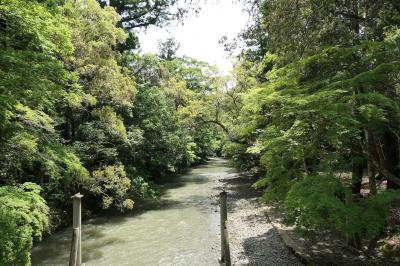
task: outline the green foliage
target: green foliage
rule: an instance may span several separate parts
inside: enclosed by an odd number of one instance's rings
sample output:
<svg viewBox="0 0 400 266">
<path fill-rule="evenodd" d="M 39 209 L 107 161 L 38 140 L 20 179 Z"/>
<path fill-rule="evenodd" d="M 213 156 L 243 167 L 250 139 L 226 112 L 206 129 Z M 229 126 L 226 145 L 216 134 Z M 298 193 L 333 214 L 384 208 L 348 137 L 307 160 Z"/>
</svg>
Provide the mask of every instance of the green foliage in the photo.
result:
<svg viewBox="0 0 400 266">
<path fill-rule="evenodd" d="M 346 236 L 350 239 L 371 239 L 385 232 L 385 206 L 397 196 L 400 183 L 399 153 L 400 141 L 399 114 L 399 85 L 400 59 L 399 46 L 400 6 L 398 1 L 374 1 L 368 0 L 346 1 L 302 1 L 266 0 L 257 5 L 250 1 L 245 1 L 254 20 L 239 38 L 252 45 L 244 48 L 233 73 L 235 84 L 224 96 L 230 99 L 223 109 L 233 118 L 228 124 L 230 139 L 223 148 L 224 154 L 232 157 L 235 163 L 245 170 L 257 169 L 262 178 L 253 185 L 256 189 L 264 189 L 263 199 L 267 201 L 276 200 L 284 202 L 288 213 L 288 221 L 306 229 L 329 228 Z M 388 188 L 375 194 L 372 188 L 370 195 L 361 195 L 361 181 L 367 168 L 370 175 L 378 173 L 388 180 Z M 361 243 L 352 243 L 359 248 Z M 345 175 L 349 178 L 337 178 Z"/>
<path fill-rule="evenodd" d="M 122 120 L 118 117 L 116 113 L 109 107 L 104 107 L 100 109 L 95 109 L 93 112 L 93 116 L 95 117 L 99 124 L 101 124 L 104 128 L 104 130 L 108 130 L 110 136 L 123 142 L 127 141 L 128 138 L 126 130 Z"/>
<path fill-rule="evenodd" d="M 293 184 L 295 184 L 297 180 L 293 177 L 295 173 L 289 172 L 283 170 L 273 169 L 275 171 L 268 171 L 268 174 L 264 177 L 260 179 L 255 183 L 251 186 L 255 189 L 264 189 L 264 194 L 263 192 L 262 199 L 266 202 L 281 201 L 285 199 L 289 190 Z"/>
<path fill-rule="evenodd" d="M 136 176 L 132 178 L 131 179 L 131 190 L 132 191 L 128 192 L 136 198 L 141 199 L 151 198 L 155 198 L 157 193 L 142 176 Z"/>
<path fill-rule="evenodd" d="M 114 49 L 117 44 L 124 43 L 127 36 L 123 29 L 117 27 L 116 25 L 120 18 L 118 14 L 111 7 L 101 8 L 95 0 L 80 0 L 78 1 L 67 1 L 63 9 L 67 16 L 69 24 L 72 30 L 72 41 L 75 48 L 73 56 L 69 57 L 65 59 L 68 68 L 77 72 L 85 92 L 90 94 L 96 98 L 98 104 L 112 104 L 115 106 L 127 106 L 131 105 L 135 92 L 134 82 L 127 76 L 126 69 L 117 64 L 120 56 L 119 52 Z"/>
<path fill-rule="evenodd" d="M 69 149 L 63 146 L 58 143 L 47 143 L 46 147 L 45 147 L 41 156 L 43 156 L 43 162 L 44 174 L 48 176 L 53 180 L 57 181 L 59 180 L 66 185 L 78 185 L 86 182 L 89 178 L 89 174 L 87 170 L 83 167 L 81 162 L 79 158 Z"/>
<path fill-rule="evenodd" d="M 398 83 L 391 78 L 399 71 L 397 62 L 392 59 L 400 57 L 396 50 L 391 50 L 391 41 L 364 43 L 350 48 L 338 47 L 331 47 L 281 68 L 276 68 L 268 73 L 268 83 L 251 91 L 246 95 L 241 119 L 253 121 L 249 131 L 257 130 L 254 142 L 245 152 L 260 156 L 260 166 L 267 170 L 267 176 L 255 184 L 255 188 L 265 188 L 264 200 L 285 200 L 289 216 L 289 220 L 297 225 L 315 229 L 326 225 L 347 235 L 364 235 L 368 238 L 373 238 L 383 231 L 385 224 L 384 206 L 392 199 L 390 192 L 386 192 L 357 204 L 345 205 L 339 195 L 343 194 L 346 184 L 328 176 L 314 176 L 318 173 L 329 174 L 352 171 L 352 165 L 348 158 L 352 156 L 350 152 L 355 142 L 362 143 L 366 140 L 362 138 L 363 130 L 368 130 L 378 139 L 384 139 L 388 131 L 398 133 L 397 121 L 399 113 L 397 96 L 393 96 L 389 88 L 380 88 L 382 83 Z M 243 160 L 246 154 L 239 150 L 234 154 Z M 248 122 L 242 125 L 244 132 L 248 130 Z M 379 200 L 387 195 L 387 201 Z M 307 173 L 312 175 L 302 180 Z"/>
<path fill-rule="evenodd" d="M 164 60 L 171 60 L 175 59 L 177 55 L 176 55 L 178 48 L 179 50 L 180 45 L 176 40 L 172 38 L 168 38 L 167 40 L 163 42 L 159 41 L 158 48 L 158 53 L 159 58 L 163 59 Z"/>
<path fill-rule="evenodd" d="M 125 208 L 132 209 L 134 203 L 131 199 L 127 198 L 127 193 L 131 186 L 131 180 L 127 177 L 123 166 L 119 165 L 104 166 L 100 169 L 92 172 L 93 178 L 88 185 L 89 191 L 95 195 L 100 196 L 102 200 L 101 204 L 102 208 L 106 209 L 113 205 L 121 209 Z"/>
<path fill-rule="evenodd" d="M 250 154 L 246 153 L 247 149 L 247 145 L 238 143 L 228 142 L 229 143 L 225 143 L 222 149 L 222 155 L 231 159 L 235 167 L 237 167 L 244 170 L 247 170 L 251 168 L 251 164 L 246 163 L 251 161 L 251 159 L 246 157 L 249 157 L 249 155 Z"/>
<path fill-rule="evenodd" d="M 103 8 L 109 6 L 115 9 L 122 18 L 119 22 L 119 26 L 125 29 L 128 34 L 128 38 L 126 42 L 117 45 L 118 50 L 123 51 L 130 51 L 139 48 L 140 44 L 135 30 L 146 28 L 150 26 L 160 26 L 168 25 L 171 21 L 176 20 L 180 21 L 190 12 L 197 9 L 196 6 L 198 3 L 189 1 L 167 0 L 150 1 L 142 0 L 97 0 Z"/>
<path fill-rule="evenodd" d="M 152 174 L 160 173 L 177 172 L 179 168 L 187 166 L 192 163 L 185 158 L 187 137 L 183 136 L 184 132 L 180 128 L 176 126 L 177 121 L 167 104 L 164 94 L 157 88 L 147 88 L 139 90 L 133 110 L 133 119 L 137 121 L 138 125 L 143 131 L 144 140 L 140 147 L 141 154 L 140 157 L 145 159 L 143 169 L 147 169 Z"/>
<path fill-rule="evenodd" d="M 308 228 L 333 224 L 338 227 L 346 224 L 345 205 L 345 189 L 337 178 L 332 176 L 309 176 L 294 185 L 290 190 L 285 201 L 285 208 L 288 213 L 287 218 L 288 222 Z"/>
<path fill-rule="evenodd" d="M 199 61 L 195 59 L 185 56 L 177 58 L 171 58 L 175 60 L 166 60 L 164 64 L 169 73 L 179 79 L 185 81 L 188 89 L 193 91 L 200 92 L 205 90 L 210 91 L 213 87 L 215 85 L 215 81 L 219 78 L 216 67 L 212 66 L 205 62 Z"/>
<path fill-rule="evenodd" d="M 287 212 L 287 222 L 309 229 L 317 229 L 330 227 L 348 236 L 359 235 L 371 239 L 379 235 L 384 229 L 386 224 L 385 213 L 385 207 L 395 199 L 400 197 L 399 191 L 395 191 L 389 190 L 360 202 L 351 202 L 346 204 L 346 198 L 351 195 L 346 195 L 346 189 L 342 184 L 337 177 L 329 176 L 308 176 L 301 181 L 295 184 L 290 190 L 285 200 L 285 208 Z"/>
<path fill-rule="evenodd" d="M 164 0 L 153 2 L 155 3 L 142 0 L 109 0 L 111 1 L 103 0 L 98 0 L 103 6 L 108 5 L 112 6 L 124 18 L 121 22 L 123 27 L 129 30 L 131 30 L 135 28 L 146 27 L 153 25 L 161 26 L 172 20 L 182 18 L 188 11 L 188 6 L 182 6 L 178 0 Z"/>
<path fill-rule="evenodd" d="M 49 210 L 44 199 L 39 194 L 41 190 L 39 186 L 32 183 L 25 183 L 18 186 L 4 186 L 0 187 L 0 205 L 2 206 L 0 210 L 0 265 L 30 265 L 30 253 L 33 243 L 33 239 L 40 240 L 48 225 L 48 216 Z"/>
<path fill-rule="evenodd" d="M 213 97 L 206 95 L 219 86 L 216 69 L 203 62 L 171 54 L 162 59 L 154 55 L 139 55 L 130 50 L 137 42 L 133 33 L 125 29 L 163 23 L 182 14 L 183 9 L 175 10 L 177 14 L 172 15 L 169 11 L 177 7 L 177 1 L 131 1 L 59 0 L 3 0 L 0 5 L 0 200 L 2 207 L 0 211 L 0 265 L 30 265 L 29 252 L 32 246 L 32 237 L 40 239 L 44 230 L 54 230 L 67 224 L 72 195 L 80 191 L 84 194 L 90 211 L 102 208 L 133 209 L 135 200 L 156 197 L 157 193 L 152 186 L 159 177 L 179 172 L 192 164 L 202 162 L 220 148 L 221 135 L 217 128 L 198 121 L 198 117 L 188 115 L 203 103 L 212 104 Z"/>
<path fill-rule="evenodd" d="M 1 58 L 0 78 L 1 119 L 0 126 L 1 160 L 0 167 L 2 174 L 1 182 L 7 184 L 16 184 L 28 181 L 41 184 L 48 199 L 52 199 L 54 190 L 63 187 L 66 193 L 88 178 L 88 173 L 74 153 L 60 141 L 57 130 L 60 120 L 57 115 L 58 109 L 65 95 L 65 87 L 74 86 L 74 75 L 67 70 L 60 58 L 72 56 L 74 49 L 70 36 L 71 31 L 67 24 L 67 20 L 56 5 L 50 5 L 36 1 L 10 1 L 2 1 L 0 8 L 1 20 L 6 29 L 0 32 Z M 66 197 L 57 193 L 57 199 Z"/>
</svg>

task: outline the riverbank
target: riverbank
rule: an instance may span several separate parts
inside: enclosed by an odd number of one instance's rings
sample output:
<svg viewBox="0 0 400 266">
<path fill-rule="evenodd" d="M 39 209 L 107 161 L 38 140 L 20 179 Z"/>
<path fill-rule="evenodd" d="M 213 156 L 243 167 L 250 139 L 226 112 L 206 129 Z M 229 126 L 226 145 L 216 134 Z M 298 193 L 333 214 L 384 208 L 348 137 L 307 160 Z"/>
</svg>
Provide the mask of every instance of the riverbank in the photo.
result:
<svg viewBox="0 0 400 266">
<path fill-rule="evenodd" d="M 231 253 L 233 265 L 265 266 L 302 265 L 301 261 L 308 265 L 329 266 L 341 265 L 352 266 L 378 266 L 382 265 L 389 266 L 400 265 L 392 258 L 383 256 L 382 252 L 376 251 L 361 252 L 346 245 L 346 240 L 327 231 L 318 232 L 314 238 L 307 238 L 298 233 L 293 226 L 284 225 L 284 210 L 278 205 L 271 204 L 267 205 L 260 203 L 261 194 L 250 187 L 257 180 L 253 177 L 233 172 L 217 180 L 217 193 L 225 189 L 228 193 L 228 223 L 231 248 Z"/>
<path fill-rule="evenodd" d="M 309 238 L 305 237 L 295 230 L 295 226 L 288 226 L 283 223 L 285 214 L 283 209 L 278 205 L 269 205 L 266 209 L 267 216 L 280 235 L 284 243 L 299 257 L 309 265 L 328 266 L 387 266 L 395 266 L 399 264 L 395 256 L 385 256 L 385 254 L 377 248 L 369 249 L 364 247 L 362 251 L 349 247 L 346 243 L 346 239 L 340 236 L 340 234 L 335 234 L 327 230 L 322 230 L 318 232 L 314 232 L 314 236 Z"/>
<path fill-rule="evenodd" d="M 220 251 L 220 239 L 218 197 L 220 192 L 225 189 L 228 193 L 228 224 L 230 237 L 232 265 L 265 266 L 293 266 L 302 265 L 299 261 L 282 242 L 274 228 L 265 215 L 265 206 L 261 205 L 259 201 L 260 193 L 250 188 L 254 178 L 240 174 L 233 168 L 229 166 L 229 161 L 217 158 L 210 160 L 207 164 L 196 167 L 181 176 L 175 177 L 165 184 L 165 190 L 160 199 L 144 209 L 137 209 L 124 215 L 99 217 L 83 221 L 83 261 L 87 266 L 140 265 L 185 266 L 190 265 L 207 266 L 218 265 L 218 259 Z M 66 265 L 69 256 L 71 229 L 69 228 L 51 236 L 41 243 L 36 245 L 33 251 L 33 265 L 46 266 Z"/>
<path fill-rule="evenodd" d="M 267 206 L 262 205 L 259 200 L 261 194 L 250 187 L 255 181 L 253 177 L 239 174 L 233 170 L 216 181 L 215 192 L 216 199 L 220 191 L 224 190 L 228 192 L 228 226 L 231 249 L 232 265 L 265 266 L 282 266 L 287 265 L 293 266 L 302 265 L 298 258 L 285 246 L 276 230 L 268 219 L 265 214 Z"/>
</svg>

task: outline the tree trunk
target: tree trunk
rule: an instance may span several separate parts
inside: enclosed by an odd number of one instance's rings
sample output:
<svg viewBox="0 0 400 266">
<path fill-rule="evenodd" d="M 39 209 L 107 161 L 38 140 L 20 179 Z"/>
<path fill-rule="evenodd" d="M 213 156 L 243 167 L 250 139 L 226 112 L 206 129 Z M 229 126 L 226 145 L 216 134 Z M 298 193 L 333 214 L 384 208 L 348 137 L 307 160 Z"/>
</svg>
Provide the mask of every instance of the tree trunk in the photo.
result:
<svg viewBox="0 0 400 266">
<path fill-rule="evenodd" d="M 348 234 L 346 235 L 346 239 L 347 245 L 348 245 L 357 249 L 361 249 L 361 239 L 359 235 L 360 234 L 354 233 L 352 234 Z M 353 195 L 346 193 L 346 200 L 345 198 L 346 205 L 348 205 L 352 204 L 353 200 Z"/>
<path fill-rule="evenodd" d="M 400 176 L 399 161 L 400 163 L 399 152 L 399 144 L 397 138 L 392 133 L 388 132 L 384 135 L 383 145 L 385 164 L 387 170 L 391 173 L 398 177 Z M 388 179 L 387 180 L 387 188 L 390 189 L 400 189 L 400 188 L 399 184 L 397 184 Z"/>
<path fill-rule="evenodd" d="M 373 164 L 370 158 L 367 158 L 367 172 L 369 180 L 368 184 L 369 184 L 370 195 L 376 195 L 377 193 L 377 191 L 375 179 L 375 173 L 374 169 Z M 366 146 L 367 153 L 370 154 L 371 154 L 371 147 L 372 143 L 371 140 L 371 136 L 367 129 L 364 129 L 364 134 Z"/>
<path fill-rule="evenodd" d="M 359 155 L 362 154 L 361 148 L 359 145 L 353 144 L 352 151 L 352 187 L 351 185 L 353 195 L 359 195 L 360 193 L 361 188 L 362 184 L 363 171 L 365 163 L 363 162 L 366 160 Z"/>
<path fill-rule="evenodd" d="M 355 195 L 359 195 L 361 190 L 362 182 L 363 168 L 363 164 L 357 161 L 360 158 L 355 158 L 357 159 L 353 159 L 352 179 L 352 194 Z"/>
<path fill-rule="evenodd" d="M 376 195 L 377 193 L 377 188 L 375 178 L 375 172 L 373 168 L 372 164 L 369 160 L 368 162 L 368 169 L 369 185 L 370 195 Z"/>
</svg>

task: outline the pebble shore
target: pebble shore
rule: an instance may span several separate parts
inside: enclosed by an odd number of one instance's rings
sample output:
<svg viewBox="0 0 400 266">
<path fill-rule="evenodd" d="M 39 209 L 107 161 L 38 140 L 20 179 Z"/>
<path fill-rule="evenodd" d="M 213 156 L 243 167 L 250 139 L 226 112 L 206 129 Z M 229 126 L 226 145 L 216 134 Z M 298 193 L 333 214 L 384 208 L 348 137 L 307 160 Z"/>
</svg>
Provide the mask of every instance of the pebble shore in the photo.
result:
<svg viewBox="0 0 400 266">
<path fill-rule="evenodd" d="M 214 197 L 218 198 L 218 191 L 226 190 L 228 194 L 228 228 L 230 243 L 232 265 L 261 266 L 298 266 L 303 265 L 295 255 L 285 246 L 277 232 L 265 214 L 267 207 L 262 205 L 259 200 L 261 194 L 255 191 L 250 187 L 254 180 L 253 178 L 233 172 L 226 175 L 216 180 L 215 188 L 216 192 Z"/>
</svg>

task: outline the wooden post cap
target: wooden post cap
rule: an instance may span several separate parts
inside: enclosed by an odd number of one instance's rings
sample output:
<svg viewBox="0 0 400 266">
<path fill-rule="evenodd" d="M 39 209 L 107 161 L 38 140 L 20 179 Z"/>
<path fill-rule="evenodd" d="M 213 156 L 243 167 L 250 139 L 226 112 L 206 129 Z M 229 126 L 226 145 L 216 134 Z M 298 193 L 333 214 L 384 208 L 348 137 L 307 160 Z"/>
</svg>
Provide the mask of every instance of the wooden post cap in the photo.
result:
<svg viewBox="0 0 400 266">
<path fill-rule="evenodd" d="M 70 198 L 75 199 L 79 199 L 83 197 L 83 195 L 79 193 L 78 193 L 74 195 Z"/>
</svg>

